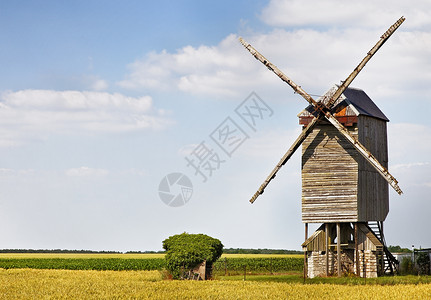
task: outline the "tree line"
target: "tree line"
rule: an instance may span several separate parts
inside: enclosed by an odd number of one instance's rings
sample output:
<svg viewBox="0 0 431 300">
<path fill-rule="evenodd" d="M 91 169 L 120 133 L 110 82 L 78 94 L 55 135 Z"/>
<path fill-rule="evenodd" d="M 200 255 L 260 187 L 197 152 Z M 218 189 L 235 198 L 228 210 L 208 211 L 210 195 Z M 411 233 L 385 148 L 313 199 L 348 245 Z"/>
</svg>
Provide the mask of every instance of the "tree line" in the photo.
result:
<svg viewBox="0 0 431 300">
<path fill-rule="evenodd" d="M 124 252 L 116 251 L 105 251 L 83 250 L 54 249 L 0 249 L 0 253 L 65 253 L 100 254 L 104 253 L 109 254 L 121 254 Z M 263 249 L 241 248 L 225 248 L 222 253 L 229 254 L 303 254 L 303 252 L 295 250 L 275 249 Z M 165 253 L 165 251 L 127 251 L 126 254 L 146 254 Z"/>
<path fill-rule="evenodd" d="M 57 249 L 0 249 L 0 253 L 55 253 L 96 254 L 121 254 L 124 252 L 116 251 L 109 251 L 79 250 Z M 276 249 L 270 249 L 236 248 L 224 248 L 223 251 L 224 254 L 303 254 L 303 251 L 294 250 Z M 407 248 L 403 248 L 399 246 L 394 246 L 390 245 L 392 246 L 388 246 L 388 250 L 393 253 L 411 253 L 412 251 Z M 165 253 L 165 251 L 127 251 L 126 254 L 138 254 Z"/>
<path fill-rule="evenodd" d="M 0 253 L 74 253 L 89 254 L 93 253 L 95 254 L 99 253 L 114 254 L 119 254 L 123 252 L 113 251 L 103 251 L 83 250 L 77 250 L 57 249 L 0 249 Z"/>
</svg>

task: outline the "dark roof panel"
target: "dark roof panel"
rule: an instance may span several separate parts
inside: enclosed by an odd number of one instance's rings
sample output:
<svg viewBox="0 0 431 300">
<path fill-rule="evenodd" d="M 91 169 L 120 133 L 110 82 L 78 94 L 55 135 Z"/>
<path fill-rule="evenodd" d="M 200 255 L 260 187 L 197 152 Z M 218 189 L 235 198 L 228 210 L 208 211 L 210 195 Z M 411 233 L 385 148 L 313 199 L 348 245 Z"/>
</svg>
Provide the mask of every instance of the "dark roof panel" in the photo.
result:
<svg viewBox="0 0 431 300">
<path fill-rule="evenodd" d="M 381 119 L 386 121 L 390 121 L 384 114 L 377 106 L 368 96 L 363 90 L 352 88 L 347 88 L 343 93 L 347 101 L 351 103 L 360 114 L 369 116 Z"/>
<path fill-rule="evenodd" d="M 359 89 L 353 88 L 347 88 L 343 93 L 343 97 L 340 97 L 334 104 L 331 113 L 335 116 L 356 116 L 363 115 L 372 117 L 380 119 L 387 122 L 389 120 L 384 114 L 368 96 L 364 91 Z M 313 105 L 310 105 L 298 114 L 298 117 L 309 117 L 313 115 L 317 116 Z M 335 86 L 325 94 L 326 95 L 321 97 L 316 101 L 326 103 L 329 99 L 328 94 L 330 94 L 336 90 L 338 86 Z"/>
</svg>

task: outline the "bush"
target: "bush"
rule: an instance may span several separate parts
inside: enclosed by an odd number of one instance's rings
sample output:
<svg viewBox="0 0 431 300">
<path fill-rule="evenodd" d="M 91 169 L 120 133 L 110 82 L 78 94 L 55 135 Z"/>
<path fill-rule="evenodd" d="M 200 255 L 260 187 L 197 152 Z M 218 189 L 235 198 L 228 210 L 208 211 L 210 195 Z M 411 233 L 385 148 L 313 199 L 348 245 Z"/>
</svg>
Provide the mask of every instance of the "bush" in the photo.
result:
<svg viewBox="0 0 431 300">
<path fill-rule="evenodd" d="M 173 278 L 176 279 L 180 278 L 181 269 L 185 270 L 189 270 L 206 260 L 207 266 L 211 267 L 214 262 L 222 255 L 223 247 L 222 243 L 219 240 L 203 234 L 193 234 L 183 233 L 181 234 L 172 236 L 163 241 L 163 247 L 166 251 L 166 255 L 165 257 L 167 270 L 171 272 Z"/>
<path fill-rule="evenodd" d="M 426 252 L 419 252 L 417 256 L 416 261 L 418 268 L 419 274 L 422 275 L 428 275 L 430 270 L 430 258 L 428 253 Z"/>
<path fill-rule="evenodd" d="M 412 251 L 410 249 L 406 248 L 400 248 L 402 247 L 398 245 L 396 246 L 391 245 L 387 247 L 390 252 L 393 253 L 412 253 Z"/>
<path fill-rule="evenodd" d="M 410 257 L 403 257 L 400 263 L 400 270 L 401 274 L 406 275 L 411 274 L 409 275 L 416 274 L 417 274 L 416 270 Z"/>
</svg>

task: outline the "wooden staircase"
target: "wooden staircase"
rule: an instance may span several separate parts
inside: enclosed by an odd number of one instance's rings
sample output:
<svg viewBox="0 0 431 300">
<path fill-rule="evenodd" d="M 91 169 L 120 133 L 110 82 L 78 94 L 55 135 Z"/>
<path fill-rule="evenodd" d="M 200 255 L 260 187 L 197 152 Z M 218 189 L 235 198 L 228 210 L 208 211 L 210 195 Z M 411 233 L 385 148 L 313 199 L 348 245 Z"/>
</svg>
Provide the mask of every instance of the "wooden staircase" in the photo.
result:
<svg viewBox="0 0 431 300">
<path fill-rule="evenodd" d="M 378 258 L 380 262 L 381 266 L 381 274 L 388 274 L 392 275 L 399 272 L 399 262 L 392 254 L 387 248 L 386 243 L 383 232 L 383 222 L 377 221 L 370 221 L 367 225 L 369 229 L 381 243 L 382 245 L 381 247 L 377 247 L 378 252 L 380 253 Z"/>
</svg>

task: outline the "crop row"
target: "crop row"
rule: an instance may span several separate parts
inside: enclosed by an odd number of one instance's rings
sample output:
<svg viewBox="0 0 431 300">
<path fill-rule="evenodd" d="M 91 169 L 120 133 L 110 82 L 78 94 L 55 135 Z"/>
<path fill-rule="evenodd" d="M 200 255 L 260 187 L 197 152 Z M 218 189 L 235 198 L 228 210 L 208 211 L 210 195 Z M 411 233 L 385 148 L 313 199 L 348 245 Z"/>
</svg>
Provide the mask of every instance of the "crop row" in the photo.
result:
<svg viewBox="0 0 431 300">
<path fill-rule="evenodd" d="M 219 271 L 223 270 L 228 271 L 243 271 L 244 269 L 249 272 L 270 272 L 297 271 L 303 270 L 303 259 L 296 257 L 290 257 L 288 258 L 224 258 L 220 259 L 214 263 L 213 268 L 214 271 Z"/>
<path fill-rule="evenodd" d="M 0 258 L 0 268 L 8 269 L 15 268 L 50 269 L 88 270 L 160 270 L 164 269 L 166 264 L 165 259 L 161 258 L 135 259 L 111 258 Z M 302 270 L 303 262 L 302 258 L 288 257 L 282 258 L 221 258 L 213 264 L 214 271 L 243 271 L 245 267 L 248 272 L 269 272 L 294 271 Z"/>
<path fill-rule="evenodd" d="M 162 270 L 165 266 L 165 260 L 161 258 L 139 259 L 106 258 L 47 258 L 49 259 L 41 258 L 8 259 L 1 258 L 0 261 L 0 268 L 10 269 L 15 268 L 50 269 L 88 270 L 114 270 L 118 271 L 123 270 Z"/>
</svg>

